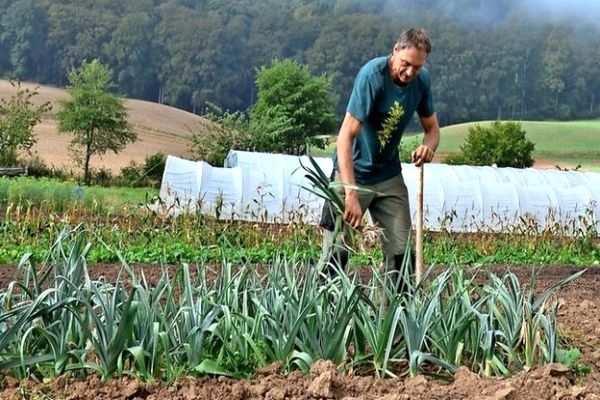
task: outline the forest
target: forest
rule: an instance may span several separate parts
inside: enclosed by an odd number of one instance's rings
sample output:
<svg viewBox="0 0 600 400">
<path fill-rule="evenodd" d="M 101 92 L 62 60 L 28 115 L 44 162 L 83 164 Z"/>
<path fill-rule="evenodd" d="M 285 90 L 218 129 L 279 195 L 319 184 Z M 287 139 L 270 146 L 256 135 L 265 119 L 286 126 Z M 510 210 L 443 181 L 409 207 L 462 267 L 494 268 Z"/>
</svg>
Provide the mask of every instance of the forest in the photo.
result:
<svg viewBox="0 0 600 400">
<path fill-rule="evenodd" d="M 67 74 L 83 62 L 97 58 L 112 71 L 115 92 L 124 96 L 162 103 L 202 114 L 207 104 L 212 103 L 225 110 L 248 110 L 256 101 L 256 75 L 259 68 L 270 65 L 273 59 L 293 59 L 307 66 L 312 74 L 329 76 L 337 103 L 336 112 L 342 116 L 356 72 L 369 58 L 390 53 L 399 31 L 412 26 L 421 26 L 429 31 L 434 48 L 426 64 L 432 77 L 437 112 L 442 125 L 485 119 L 541 119 L 562 120 L 600 117 L 600 25 L 596 22 L 600 7 L 581 9 L 574 6 L 545 9 L 545 2 L 530 0 L 498 0 L 493 2 L 478 0 L 262 0 L 0 0 L 0 77 L 63 86 L 68 85 Z"/>
</svg>

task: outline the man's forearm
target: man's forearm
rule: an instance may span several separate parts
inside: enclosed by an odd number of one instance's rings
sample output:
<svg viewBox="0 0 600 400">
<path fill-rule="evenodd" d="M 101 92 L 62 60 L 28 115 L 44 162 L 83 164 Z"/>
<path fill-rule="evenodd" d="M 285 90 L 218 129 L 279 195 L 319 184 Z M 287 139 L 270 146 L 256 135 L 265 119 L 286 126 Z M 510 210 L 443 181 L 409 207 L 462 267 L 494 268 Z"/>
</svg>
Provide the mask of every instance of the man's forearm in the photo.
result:
<svg viewBox="0 0 600 400">
<path fill-rule="evenodd" d="M 429 131 L 424 133 L 423 144 L 429 148 L 434 152 L 436 151 L 439 144 L 440 138 L 440 132 L 439 127 L 435 127 Z"/>
<path fill-rule="evenodd" d="M 342 183 L 345 185 L 355 185 L 355 178 L 354 173 L 350 138 L 346 136 L 343 136 L 338 139 L 337 148 L 338 165 L 340 172 Z M 355 193 L 356 191 L 350 187 L 345 186 L 345 191 L 346 195 L 350 195 Z"/>
</svg>

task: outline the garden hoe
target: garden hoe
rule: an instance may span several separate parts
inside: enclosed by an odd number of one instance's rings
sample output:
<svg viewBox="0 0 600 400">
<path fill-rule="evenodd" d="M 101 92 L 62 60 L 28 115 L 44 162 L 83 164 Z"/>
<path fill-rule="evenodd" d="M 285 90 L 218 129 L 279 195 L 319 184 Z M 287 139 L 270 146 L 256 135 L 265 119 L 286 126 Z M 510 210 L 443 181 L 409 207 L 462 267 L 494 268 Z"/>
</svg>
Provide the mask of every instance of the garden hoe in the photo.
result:
<svg viewBox="0 0 600 400">
<path fill-rule="evenodd" d="M 416 225 L 416 257 L 415 276 L 416 284 L 418 285 L 423 275 L 423 193 L 424 171 L 424 163 L 418 169 L 417 202 Z"/>
</svg>

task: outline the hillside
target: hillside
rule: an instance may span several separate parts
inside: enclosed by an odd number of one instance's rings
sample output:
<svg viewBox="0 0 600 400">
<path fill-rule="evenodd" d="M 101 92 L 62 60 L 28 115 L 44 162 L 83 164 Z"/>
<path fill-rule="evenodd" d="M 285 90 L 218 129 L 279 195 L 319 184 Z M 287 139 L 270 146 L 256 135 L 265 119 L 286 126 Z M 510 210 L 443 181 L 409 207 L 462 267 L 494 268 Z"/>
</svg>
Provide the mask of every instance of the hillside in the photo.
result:
<svg viewBox="0 0 600 400">
<path fill-rule="evenodd" d="M 536 162 L 536 167 L 554 167 L 558 165 L 565 168 L 572 168 L 580 164 L 583 170 L 594 171 L 600 171 L 600 142 L 598 138 L 600 131 L 600 120 L 581 120 L 577 121 L 520 121 L 528 139 L 535 143 L 534 158 Z M 491 121 L 482 121 L 453 125 L 442 128 L 441 134 L 442 138 L 438 152 L 442 156 L 450 152 L 457 152 L 468 134 L 468 128 L 476 124 L 487 124 Z"/>
<path fill-rule="evenodd" d="M 204 129 L 208 126 L 206 119 L 185 111 L 156 103 L 138 100 L 128 99 L 124 103 L 128 111 L 128 120 L 138 135 L 138 141 L 130 145 L 122 152 L 117 155 L 109 153 L 101 157 L 92 157 L 92 167 L 97 168 L 104 167 L 116 172 L 133 161 L 142 163 L 147 155 L 158 152 L 185 157 L 190 157 L 189 144 L 189 138 L 192 132 Z M 60 134 L 57 128 L 56 115 L 60 108 L 60 101 L 68 98 L 68 94 L 64 89 L 23 82 L 22 87 L 33 88 L 38 87 L 39 94 L 32 99 L 35 104 L 40 104 L 50 100 L 53 107 L 40 124 L 35 127 L 34 131 L 37 135 L 38 140 L 32 151 L 45 161 L 48 165 L 68 169 L 74 168 L 68 149 L 71 136 L 67 134 Z M 0 98 L 7 99 L 16 92 L 7 80 L 0 80 Z"/>
</svg>

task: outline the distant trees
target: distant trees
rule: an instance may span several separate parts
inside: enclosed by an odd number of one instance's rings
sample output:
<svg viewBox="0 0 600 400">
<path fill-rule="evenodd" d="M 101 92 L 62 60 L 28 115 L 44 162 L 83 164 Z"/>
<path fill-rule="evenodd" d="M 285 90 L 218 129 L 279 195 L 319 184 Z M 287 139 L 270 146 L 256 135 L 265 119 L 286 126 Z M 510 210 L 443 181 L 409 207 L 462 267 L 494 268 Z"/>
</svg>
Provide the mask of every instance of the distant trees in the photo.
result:
<svg viewBox="0 0 600 400">
<path fill-rule="evenodd" d="M 483 165 L 495 165 L 499 167 L 507 167 L 522 168 L 531 167 L 534 162 L 532 155 L 535 145 L 526 138 L 526 133 L 519 122 L 508 122 L 494 121 L 490 125 L 486 126 L 478 124 L 469 128 L 469 132 L 464 144 L 460 148 L 460 153 L 451 155 L 444 161 L 450 164 Z"/>
<path fill-rule="evenodd" d="M 33 132 L 34 126 L 41 121 L 42 115 L 51 109 L 50 103 L 45 103 L 39 106 L 35 106 L 30 99 L 38 94 L 37 90 L 23 89 L 20 83 L 13 84 L 17 91 L 8 101 L 4 99 L 0 99 L 0 165 L 5 166 L 12 166 L 18 164 L 18 150 L 29 150 L 36 143 L 36 138 Z"/>
<path fill-rule="evenodd" d="M 379 0 L 309 0 L 215 1 L 167 0 L 103 1 L 0 0 L 0 75 L 65 86 L 70 69 L 83 60 L 97 58 L 112 71 L 120 94 L 164 103 L 200 113 L 207 101 L 232 112 L 247 110 L 257 102 L 256 73 L 274 59 L 292 59 L 307 66 L 313 74 L 326 74 L 333 79 L 332 90 L 336 98 L 336 114 L 343 115 L 356 72 L 369 58 L 390 53 L 398 30 L 415 25 L 424 26 L 431 34 L 433 51 L 426 65 L 431 74 L 437 112 L 442 125 L 466 121 L 496 119 L 564 119 L 600 117 L 600 64 L 599 59 L 600 25 L 584 14 L 574 25 L 572 17 L 544 19 L 541 1 L 535 16 L 524 9 L 526 1 L 510 0 L 487 2 L 472 0 L 432 0 L 427 2 Z M 586 57 L 575 57 L 583 51 Z"/>
<path fill-rule="evenodd" d="M 122 99 L 110 93 L 111 77 L 110 71 L 96 59 L 89 63 L 85 62 L 78 68 L 71 71 L 69 75 L 70 84 L 67 89 L 71 98 L 63 102 L 63 107 L 58 114 L 58 123 L 59 131 L 73 134 L 71 149 L 77 163 L 83 166 L 84 172 L 84 183 L 89 184 L 91 179 L 90 168 L 90 160 L 92 156 L 105 154 L 108 150 L 118 153 L 128 144 L 137 140 L 136 134 L 130 128 L 126 118 L 127 114 Z"/>
<path fill-rule="evenodd" d="M 35 0 L 19 0 L 12 2 L 5 11 L 0 13 L 0 40 L 5 46 L 6 51 L 2 56 L 8 58 L 11 67 L 10 76 L 22 79 L 34 77 L 39 74 L 40 70 L 39 62 L 44 54 L 44 43 L 47 32 L 47 25 L 44 11 Z"/>
</svg>

